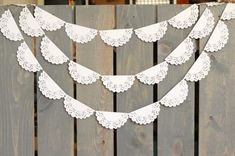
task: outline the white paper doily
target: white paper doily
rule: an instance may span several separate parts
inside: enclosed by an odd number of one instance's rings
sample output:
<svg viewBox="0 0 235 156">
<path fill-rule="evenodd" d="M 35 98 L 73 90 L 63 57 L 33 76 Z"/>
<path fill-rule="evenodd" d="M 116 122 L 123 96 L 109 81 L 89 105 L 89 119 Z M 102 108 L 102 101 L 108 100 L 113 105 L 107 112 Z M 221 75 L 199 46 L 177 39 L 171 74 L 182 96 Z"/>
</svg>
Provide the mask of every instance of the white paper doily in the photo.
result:
<svg viewBox="0 0 235 156">
<path fill-rule="evenodd" d="M 150 123 L 154 121 L 157 117 L 159 115 L 160 109 L 160 104 L 157 102 L 156 101 L 155 103 L 148 105 L 142 108 L 136 110 L 132 112 L 131 112 L 128 114 L 130 119 L 134 122 L 141 125 L 145 125 Z"/>
<path fill-rule="evenodd" d="M 175 48 L 165 59 L 167 62 L 168 63 L 172 64 L 173 65 L 179 65 L 184 63 L 189 60 L 193 53 L 194 53 L 195 49 L 196 49 L 192 39 L 188 37 Z"/>
<path fill-rule="evenodd" d="M 186 80 L 189 81 L 195 82 L 201 80 L 203 78 L 205 78 L 206 74 L 207 76 L 210 69 L 210 57 L 203 51 L 200 55 L 196 61 L 189 70 L 185 77 Z"/>
<path fill-rule="evenodd" d="M 219 21 L 209 39 L 210 40 L 208 40 L 204 50 L 208 52 L 216 52 L 222 49 L 227 43 L 229 38 L 229 34 L 227 26 L 223 21 Z"/>
<path fill-rule="evenodd" d="M 36 72 L 42 70 L 42 69 L 41 65 L 40 65 L 30 49 L 29 48 L 25 42 L 24 42 L 18 47 L 17 54 L 17 59 L 20 66 L 27 71 L 32 72 Z"/>
<path fill-rule="evenodd" d="M 117 92 L 118 93 L 126 91 L 134 84 L 135 76 L 131 75 L 102 75 L 102 79 L 101 79 L 103 82 L 104 86 L 108 89 L 113 92 Z"/>
<path fill-rule="evenodd" d="M 225 10 L 224 10 L 222 15 L 221 18 L 223 20 L 230 20 L 235 18 L 235 4 L 229 3 L 227 3 Z"/>
<path fill-rule="evenodd" d="M 147 26 L 140 28 L 134 30 L 135 33 L 138 37 L 139 38 L 143 41 L 148 42 L 155 42 L 161 39 L 165 34 L 167 30 L 167 21 L 162 21 L 164 22 L 161 22 Z"/>
<path fill-rule="evenodd" d="M 176 28 L 180 29 L 184 29 L 192 26 L 197 20 L 199 12 L 198 6 L 195 4 L 191 6 L 181 12 L 170 19 L 168 20 L 169 24 Z"/>
<path fill-rule="evenodd" d="M 53 64 L 62 64 L 68 61 L 69 59 L 53 42 L 46 36 L 45 35 L 42 39 L 41 43 L 40 48 L 42 55 L 44 58 L 44 59 Z"/>
<path fill-rule="evenodd" d="M 147 69 L 147 70 L 141 72 L 136 75 L 136 76 L 139 80 L 141 82 L 145 84 L 151 85 L 156 84 L 163 80 L 167 74 L 168 68 L 168 64 L 165 62 L 163 62 L 159 64 Z"/>
<path fill-rule="evenodd" d="M 107 44 L 111 46 L 118 47 L 123 45 L 127 43 L 130 39 L 132 35 L 133 31 L 133 29 L 131 28 L 129 29 L 121 29 L 105 30 L 100 30 L 99 33 L 101 37 L 102 40 Z"/>
<path fill-rule="evenodd" d="M 69 68 L 68 66 L 69 72 L 70 74 L 73 79 L 74 80 L 79 83 L 81 84 L 85 84 L 86 85 L 91 84 L 95 82 L 96 82 L 97 78 L 98 80 L 100 76 L 100 74 L 99 74 L 94 71 L 93 71 L 90 69 L 72 61 L 69 62 Z"/>
<path fill-rule="evenodd" d="M 3 13 L 1 18 L 0 19 L 0 28 L 2 33 L 7 39 L 15 41 L 19 41 L 23 39 L 23 37 L 13 17 L 10 11 L 11 10 L 8 10 Z"/>
<path fill-rule="evenodd" d="M 69 115 L 78 119 L 84 119 L 90 117 L 94 112 L 94 110 L 89 107 L 88 106 L 73 98 L 67 95 L 64 98 L 64 106 L 66 110 Z"/>
<path fill-rule="evenodd" d="M 196 39 L 200 39 L 204 37 L 205 37 L 210 34 L 210 33 L 213 29 L 214 25 L 215 21 L 214 23 L 214 18 L 212 12 L 207 8 L 206 8 L 196 24 L 195 25 L 189 35 L 192 38 Z"/>
<path fill-rule="evenodd" d="M 50 99 L 60 99 L 64 97 L 65 95 L 64 91 L 51 79 L 47 73 L 43 71 L 40 75 L 39 78 L 38 82 L 38 86 L 42 94 L 46 97 Z"/>
<path fill-rule="evenodd" d="M 127 113 L 113 112 L 97 111 L 96 112 L 96 117 L 99 123 L 104 127 L 110 129 L 115 129 L 119 128 L 124 125 L 127 121 L 128 119 L 128 115 Z"/>
<path fill-rule="evenodd" d="M 24 7 L 21 12 L 19 18 L 19 24 L 24 33 L 32 37 L 38 37 L 44 35 L 44 32 L 43 31 L 38 24 L 35 19 L 30 12 L 27 7 Z"/>
<path fill-rule="evenodd" d="M 46 30 L 49 31 L 55 31 L 59 29 L 63 26 L 64 26 L 65 22 L 57 17 L 46 11 L 36 6 L 34 11 L 34 15 L 36 20 L 41 27 L 41 28 Z"/>
<path fill-rule="evenodd" d="M 86 43 L 92 40 L 93 39 L 94 39 L 98 32 L 96 29 L 93 29 L 82 26 L 69 23 L 66 23 L 65 26 L 65 30 L 70 39 L 71 39 L 76 42 L 81 43 Z"/>
<path fill-rule="evenodd" d="M 185 80 L 181 80 L 178 84 L 171 89 L 160 101 L 161 104 L 167 107 L 175 107 L 183 103 L 186 99 L 188 95 L 188 85 L 186 81 Z"/>
</svg>

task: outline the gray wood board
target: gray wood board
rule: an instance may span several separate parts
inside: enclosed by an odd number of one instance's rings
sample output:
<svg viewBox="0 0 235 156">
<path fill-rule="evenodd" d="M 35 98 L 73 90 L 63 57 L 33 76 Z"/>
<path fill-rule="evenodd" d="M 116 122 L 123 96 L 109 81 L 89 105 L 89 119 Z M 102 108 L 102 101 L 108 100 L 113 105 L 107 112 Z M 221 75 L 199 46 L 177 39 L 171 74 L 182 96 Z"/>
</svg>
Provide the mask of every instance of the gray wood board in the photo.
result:
<svg viewBox="0 0 235 156">
<path fill-rule="evenodd" d="M 74 120 L 68 115 L 63 106 L 63 99 L 57 100 L 51 100 L 42 95 L 38 88 L 37 97 L 37 106 L 38 117 L 37 115 L 38 123 L 38 156 L 72 156 L 74 151 L 74 140 L 73 135 L 74 129 Z M 36 50 L 37 58 L 44 69 L 49 75 L 68 95 L 73 96 L 73 82 L 69 75 L 67 68 L 68 66 L 66 62 L 62 65 L 54 65 L 44 60 L 41 54 L 39 49 L 41 40 L 42 37 L 38 37 L 36 43 Z M 47 37 L 53 41 L 69 58 L 72 58 L 72 42 L 67 36 L 63 28 L 54 32 L 46 32 Z M 68 6 L 40 6 L 44 9 L 55 15 L 68 22 L 72 22 L 73 12 L 72 8 Z"/>
<path fill-rule="evenodd" d="M 206 78 L 200 81 L 200 91 L 199 100 L 200 102 L 199 111 L 199 156 L 235 156 L 235 119 L 235 107 L 234 103 L 235 91 L 234 87 L 235 85 L 235 62 L 234 64 L 235 57 L 234 53 L 235 37 L 235 28 L 234 30 L 235 20 L 227 21 L 224 22 L 228 27 L 230 33 L 228 42 L 222 50 L 216 53 L 209 53 L 211 60 L 211 69 Z M 217 22 L 225 6 L 224 5 L 218 6 L 211 9 L 215 17 Z M 200 41 L 200 49 L 203 49 L 208 38 L 208 37 Z"/>
<path fill-rule="evenodd" d="M 96 120 L 95 116 L 92 116 L 84 120 L 77 120 L 77 155 L 80 156 L 90 155 L 103 156 L 111 156 L 114 154 L 113 141 L 113 131 L 103 128 Z M 101 74 L 113 75 L 113 48 L 107 45 L 100 39 L 99 35 L 94 39 L 90 42 L 86 44 L 76 44 L 76 54 L 77 62 L 82 65 L 87 67 Z M 114 29 L 114 6 L 76 6 L 76 24 L 84 26 L 101 30 L 104 29 Z M 113 111 L 113 94 L 105 88 L 100 80 L 97 80 L 96 82 L 90 85 L 82 85 L 77 83 L 77 99 L 86 104 L 90 107 L 96 110 Z"/>
<path fill-rule="evenodd" d="M 117 75 L 134 75 L 150 67 L 152 67 L 153 63 L 153 44 L 144 42 L 139 39 L 133 34 L 129 42 L 123 46 L 116 49 Z M 142 126 L 138 125 L 134 123 L 129 120 L 124 126 L 117 130 L 117 155 L 120 156 L 134 155 L 137 156 L 149 156 L 153 155 L 153 124 Z M 137 28 L 142 27 L 146 25 L 152 24 L 156 22 L 156 18 L 155 13 L 156 13 L 155 6 L 116 6 L 116 28 Z M 153 101 L 153 86 L 149 86 L 141 83 L 136 80 L 133 86 L 125 92 L 117 94 L 117 111 L 126 112 L 127 113 L 152 103 Z"/>
<path fill-rule="evenodd" d="M 189 94 L 186 101 L 182 104 L 180 106 L 171 108 L 162 106 L 160 114 L 158 118 L 158 155 L 163 156 L 168 156 L 172 155 L 177 156 L 194 156 L 194 84 L 189 82 Z M 174 28 L 170 25 L 168 25 L 168 30 L 165 36 L 158 43 L 158 63 L 164 61 L 165 57 L 171 53 L 188 35 L 192 27 L 187 29 L 181 30 Z M 158 88 L 158 98 L 159 100 L 172 88 L 182 79 L 194 61 L 194 56 L 189 61 L 184 64 L 176 66 L 169 65 L 168 73 L 166 77 L 163 81 L 159 83 Z M 166 20 L 172 17 L 181 11 L 188 7 L 188 5 L 162 5 L 158 7 L 158 22 Z"/>
<path fill-rule="evenodd" d="M 26 71 L 20 67 L 17 61 L 16 54 L 17 50 L 20 45 L 20 41 L 17 42 L 6 39 L 1 32 L 0 37 L 0 74 L 1 72 L 0 81 L 0 88 L 1 92 L 0 97 L 0 146 L 0 152 L 2 156 L 17 156 L 21 155 L 28 156 L 34 156 L 34 78 L 33 74 Z M 5 6 L 0 8 L 0 14 L 3 14 L 9 8 L 17 24 L 19 15 L 22 8 L 20 7 Z M 24 36 L 27 43 L 32 49 L 32 42 L 31 38 Z"/>
</svg>

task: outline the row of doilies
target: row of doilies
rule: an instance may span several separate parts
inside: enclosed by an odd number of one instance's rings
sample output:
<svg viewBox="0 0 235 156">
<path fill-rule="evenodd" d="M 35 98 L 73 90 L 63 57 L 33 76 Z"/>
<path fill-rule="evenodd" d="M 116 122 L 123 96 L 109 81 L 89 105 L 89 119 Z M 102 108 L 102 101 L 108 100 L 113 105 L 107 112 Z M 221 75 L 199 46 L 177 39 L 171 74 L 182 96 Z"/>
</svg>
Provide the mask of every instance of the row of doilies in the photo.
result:
<svg viewBox="0 0 235 156">
<path fill-rule="evenodd" d="M 84 119 L 94 114 L 96 115 L 97 119 L 101 125 L 107 128 L 112 129 L 116 129 L 124 125 L 128 118 L 134 122 L 138 124 L 147 124 L 152 122 L 156 119 L 159 114 L 160 110 L 160 105 L 170 107 L 174 107 L 183 103 L 187 97 L 188 93 L 188 86 L 187 81 L 192 81 L 194 82 L 200 80 L 205 77 L 208 73 L 210 69 L 210 58 L 206 52 L 214 52 L 222 49 L 227 42 L 228 38 L 228 30 L 226 24 L 222 21 L 220 19 L 214 28 L 214 21 L 213 24 L 214 29 L 203 51 L 189 70 L 183 79 L 178 83 L 161 99 L 159 101 L 133 111 L 129 113 L 117 112 L 97 111 L 93 109 L 81 102 L 77 100 L 66 94 L 46 72 L 42 68 L 30 50 L 25 42 L 21 43 L 18 49 L 17 54 L 18 61 L 22 68 L 35 72 L 37 71 L 41 71 L 38 82 L 38 86 L 43 95 L 51 99 L 64 99 L 64 106 L 67 112 L 72 116 L 80 119 Z M 209 9 L 206 9 L 202 15 L 198 22 L 202 19 L 202 17 L 205 12 L 209 12 Z M 214 39 L 210 42 L 209 42 L 213 36 L 219 37 Z M 18 30 L 17 26 L 13 19 L 15 26 Z M 29 56 L 30 60 L 27 60 Z M 190 35 L 188 38 L 190 39 Z"/>
<path fill-rule="evenodd" d="M 129 89 L 133 84 L 136 78 L 141 82 L 145 84 L 151 85 L 156 84 L 163 80 L 166 76 L 168 71 L 168 64 L 176 65 L 180 65 L 188 61 L 193 54 L 196 48 L 195 49 L 194 39 L 197 39 L 205 37 L 210 34 L 214 27 L 214 19 L 213 15 L 210 10 L 206 8 L 188 36 L 166 57 L 164 62 L 149 68 L 134 75 L 102 75 L 92 70 L 85 67 L 80 64 L 69 59 L 45 34 L 41 29 L 44 35 L 42 39 L 40 49 L 43 57 L 49 62 L 53 64 L 62 64 L 68 62 L 68 69 L 71 77 L 78 83 L 87 85 L 94 83 L 97 79 L 101 78 L 105 87 L 113 92 L 123 92 Z M 226 26 L 224 22 L 220 21 L 216 26 L 205 48 L 205 51 L 210 52 L 218 51 L 227 43 L 228 35 L 228 31 Z M 41 70 L 41 68 L 39 64 L 30 50 L 24 43 L 19 47 L 18 54 L 18 60 L 20 64 L 25 70 L 33 72 Z M 22 36 L 9 10 L 7 10 L 2 16 L 1 20 L 0 25 L 1 30 L 6 37 L 11 39 L 11 36 L 17 36 L 16 34 L 22 37 Z M 228 3 L 223 13 L 222 19 L 228 16 L 226 12 L 230 11 L 233 5 Z M 33 19 L 34 23 L 40 28 L 37 24 L 36 20 Z M 232 12 L 230 12 L 230 18 L 232 18 Z"/>
<path fill-rule="evenodd" d="M 34 18 L 26 6 L 22 11 L 21 10 L 19 21 L 21 29 L 28 35 L 35 37 L 43 36 L 44 34 L 43 29 L 47 31 L 54 31 L 60 29 L 64 26 L 67 35 L 74 41 L 80 43 L 86 43 L 94 39 L 98 32 L 102 40 L 108 45 L 117 47 L 126 44 L 130 39 L 132 35 L 133 28 L 123 29 L 103 30 L 99 30 L 71 23 L 66 22 L 52 14 L 36 6 L 34 12 Z M 165 34 L 167 30 L 168 23 L 172 26 L 179 29 L 184 29 L 192 26 L 197 21 L 199 13 L 198 5 L 194 4 L 168 20 L 167 20 L 140 28 L 134 30 L 135 34 L 143 41 L 148 42 L 154 42 L 160 40 Z M 227 4 L 226 10 L 224 12 L 221 19 L 225 20 L 230 19 L 234 16 L 233 11 L 233 4 Z M 13 29 L 15 30 L 12 34 L 4 35 L 12 40 L 16 41 L 23 40 L 22 36 L 17 29 Z M 6 27 L 3 32 L 7 33 L 8 29 L 12 29 L 16 27 L 11 26 L 12 22 L 13 21 L 9 20 L 10 16 L 11 15 L 7 14 L 3 18 L 7 21 L 4 23 Z M 193 38 L 197 39 L 199 34 L 194 34 Z"/>
</svg>

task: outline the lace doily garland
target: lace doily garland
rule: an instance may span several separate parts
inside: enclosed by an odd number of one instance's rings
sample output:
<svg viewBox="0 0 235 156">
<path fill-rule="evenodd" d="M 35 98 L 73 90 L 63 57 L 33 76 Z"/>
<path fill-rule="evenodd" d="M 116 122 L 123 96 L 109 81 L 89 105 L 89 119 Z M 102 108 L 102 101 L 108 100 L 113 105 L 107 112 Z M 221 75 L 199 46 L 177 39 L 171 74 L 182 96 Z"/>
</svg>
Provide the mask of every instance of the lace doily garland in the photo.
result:
<svg viewBox="0 0 235 156">
<path fill-rule="evenodd" d="M 222 20 L 230 20 L 235 18 L 235 4 L 229 3 L 225 6 L 227 7 L 225 8 L 221 17 Z"/>
<path fill-rule="evenodd" d="M 113 92 L 117 92 L 118 93 L 126 91 L 134 84 L 135 76 L 131 75 L 102 75 L 102 76 L 101 80 L 103 81 L 103 85 L 108 89 Z"/>
<path fill-rule="evenodd" d="M 195 25 L 189 35 L 192 38 L 196 39 L 200 39 L 204 37 L 205 37 L 210 34 L 213 29 L 214 25 L 215 24 L 213 15 L 211 11 L 207 8 L 206 8 L 196 24 Z"/>
<path fill-rule="evenodd" d="M 40 75 L 39 78 L 38 82 L 38 86 L 42 94 L 46 97 L 50 99 L 60 99 L 64 97 L 65 95 L 64 91 L 51 79 L 47 73 L 43 71 Z"/>
<path fill-rule="evenodd" d="M 80 43 L 84 43 L 83 44 L 88 42 L 95 38 L 96 34 L 97 36 L 98 31 L 95 29 L 89 28 L 82 26 L 74 24 L 68 23 L 66 23 L 65 26 L 65 30 L 69 38 L 76 42 Z"/>
<path fill-rule="evenodd" d="M 134 31 L 138 38 L 139 38 L 143 41 L 148 42 L 155 42 L 161 39 L 165 34 L 167 30 L 167 21 L 163 21 L 163 22 L 158 23 L 147 26 L 140 28 L 134 30 Z"/>
<path fill-rule="evenodd" d="M 148 105 L 142 108 L 141 108 L 129 113 L 128 115 L 131 120 L 136 123 L 141 125 L 145 125 L 150 123 L 154 121 L 157 117 L 159 114 L 160 110 L 160 106 L 159 102 L 155 102 L 155 103 Z"/>
<path fill-rule="evenodd" d="M 118 47 L 123 45 L 127 43 L 130 39 L 132 35 L 133 31 L 133 29 L 131 28 L 127 29 L 122 29 L 106 30 L 100 30 L 99 33 L 102 40 L 107 44 L 111 46 Z"/>
<path fill-rule="evenodd" d="M 2 15 L 0 19 L 0 28 L 2 33 L 6 38 L 10 40 L 17 41 L 23 40 L 23 37 L 13 17 L 10 11 L 11 10 L 6 10 L 8 11 L 5 11 Z"/>
<path fill-rule="evenodd" d="M 77 100 L 67 95 L 64 98 L 64 107 L 67 112 L 69 115 L 78 119 L 84 119 L 90 117 L 95 111 L 91 108 Z"/>
<path fill-rule="evenodd" d="M 165 62 L 163 62 L 159 64 L 147 69 L 147 70 L 141 72 L 136 75 L 136 76 L 139 80 L 141 82 L 145 84 L 152 85 L 158 83 L 164 79 L 167 74 L 168 68 L 168 64 Z"/>
<path fill-rule="evenodd" d="M 46 36 L 45 35 L 42 39 L 40 47 L 40 50 L 44 59 L 53 64 L 62 64 L 68 61 L 69 59 L 53 42 Z"/>
<path fill-rule="evenodd" d="M 185 80 L 195 82 L 201 80 L 203 78 L 205 78 L 206 74 L 207 76 L 210 69 L 210 57 L 203 51 L 200 55 L 196 61 L 189 70 L 185 77 Z"/>
<path fill-rule="evenodd" d="M 220 50 L 227 44 L 229 36 L 229 34 L 227 26 L 223 21 L 219 21 L 210 37 L 206 45 L 204 50 L 208 52 L 216 52 Z"/>
<path fill-rule="evenodd" d="M 113 112 L 97 111 L 96 112 L 96 118 L 101 125 L 106 128 L 111 129 L 115 129 L 119 128 L 124 125 L 127 121 L 128 119 L 128 115 L 127 113 Z"/>
<path fill-rule="evenodd" d="M 177 46 L 178 47 L 174 49 L 165 59 L 166 62 L 173 65 L 179 65 L 184 63 L 189 60 L 192 55 L 194 52 L 196 48 L 195 49 L 195 45 L 192 39 L 188 37 L 182 42 Z"/>
<path fill-rule="evenodd" d="M 174 27 L 179 29 L 183 29 L 191 27 L 197 20 L 199 14 L 199 10 L 197 5 L 195 4 L 191 6 L 186 9 L 173 17 L 167 21 L 169 22 L 168 23 Z"/>
<path fill-rule="evenodd" d="M 26 6 L 25 8 L 23 8 L 20 14 L 19 19 L 19 24 L 24 33 L 32 37 L 38 37 L 44 35 L 44 33 L 40 26 L 39 26 L 37 22 L 30 12 Z"/>
<path fill-rule="evenodd" d="M 35 57 L 32 52 L 29 48 L 25 42 L 24 42 L 18 47 L 17 54 L 17 60 L 20 66 L 27 71 L 32 72 L 36 72 L 42 70 L 42 67 L 41 66 Z"/>
<path fill-rule="evenodd" d="M 49 31 L 55 31 L 59 29 L 63 26 L 64 26 L 65 22 L 59 18 L 44 10 L 36 6 L 34 12 L 35 19 L 41 27 L 43 29 Z"/>
<path fill-rule="evenodd" d="M 167 107 L 175 107 L 183 103 L 186 99 L 188 95 L 188 85 L 186 81 L 185 80 L 181 80 L 178 84 L 171 89 L 160 101 L 161 104 Z"/>
<path fill-rule="evenodd" d="M 74 81 L 75 81 L 81 84 L 85 84 L 86 85 L 91 84 L 95 82 L 100 78 L 100 74 L 97 73 L 79 64 L 72 61 L 70 61 L 68 67 L 69 65 L 68 69 L 70 74 Z"/>
</svg>

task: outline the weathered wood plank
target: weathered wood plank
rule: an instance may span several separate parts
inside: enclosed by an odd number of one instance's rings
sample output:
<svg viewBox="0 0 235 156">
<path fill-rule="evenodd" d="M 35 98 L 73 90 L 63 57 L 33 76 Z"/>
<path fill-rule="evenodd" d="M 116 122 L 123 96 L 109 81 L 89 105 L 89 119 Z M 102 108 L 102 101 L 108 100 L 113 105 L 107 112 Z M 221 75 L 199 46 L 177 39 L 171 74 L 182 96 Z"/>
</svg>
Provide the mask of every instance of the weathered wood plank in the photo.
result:
<svg viewBox="0 0 235 156">
<path fill-rule="evenodd" d="M 17 156 L 21 155 L 28 156 L 34 156 L 34 78 L 33 74 L 26 71 L 19 66 L 17 61 L 16 56 L 17 49 L 21 42 L 17 42 L 11 41 L 5 38 L 1 32 L 0 37 L 0 44 L 1 42 L 0 51 L 0 91 L 1 89 L 0 98 L 0 151 L 0 155 L 5 156 Z M 20 7 L 4 6 L 6 7 L 0 7 L 0 15 L 2 15 L 5 10 L 10 9 L 17 24 L 19 14 L 22 8 Z M 31 49 L 32 47 L 32 40 L 24 36 L 25 40 L 28 44 Z"/>
<path fill-rule="evenodd" d="M 199 108 L 199 156 L 235 156 L 235 119 L 235 106 L 234 104 L 235 90 L 233 86 L 235 86 L 235 62 L 234 64 L 235 57 L 234 53 L 235 37 L 235 28 L 234 30 L 235 20 L 225 22 L 229 29 L 229 40 L 227 44 L 220 52 L 211 54 L 211 70 L 206 78 L 200 81 L 200 92 L 199 99 L 200 103 Z M 211 9 L 213 13 L 217 20 L 224 8 L 224 6 L 219 6 Z M 207 38 L 200 41 L 200 48 L 203 49 Z"/>
<path fill-rule="evenodd" d="M 80 156 L 90 155 L 103 156 L 112 156 L 114 151 L 113 146 L 113 131 L 105 129 L 98 124 L 94 116 L 93 116 L 84 120 L 77 120 L 77 155 Z M 86 44 L 77 44 L 77 50 L 76 54 L 77 62 L 101 74 L 106 74 L 108 75 L 113 73 L 113 48 L 104 44 L 98 35 L 96 38 L 90 42 Z M 112 29 L 114 26 L 114 6 L 76 6 L 76 24 L 98 29 Z M 96 110 L 113 111 L 113 94 L 103 87 L 102 82 L 99 80 L 91 85 L 85 85 L 77 84 L 77 98 L 84 103 Z"/>
<path fill-rule="evenodd" d="M 175 108 L 167 108 L 162 105 L 161 110 L 158 120 L 158 155 L 163 156 L 194 156 L 194 84 L 190 82 L 189 87 L 189 95 L 184 103 L 179 106 Z M 164 61 L 165 57 L 184 40 L 190 31 L 190 29 L 179 30 L 174 28 L 169 25 L 167 33 L 163 39 L 158 42 L 158 63 Z M 194 61 L 194 56 L 188 62 L 182 65 L 178 66 L 173 66 L 169 65 L 168 75 L 166 77 L 158 86 L 158 98 L 159 100 L 176 84 L 182 79 L 191 65 Z M 158 22 L 166 20 L 175 15 L 187 7 L 189 5 L 162 5 L 158 7 Z"/>
<path fill-rule="evenodd" d="M 38 156 L 73 156 L 73 145 L 74 141 L 73 134 L 73 119 L 68 115 L 64 109 L 63 104 L 63 100 L 51 100 L 43 96 L 38 89 L 37 95 L 37 99 L 38 125 Z M 39 47 L 40 47 L 41 37 L 37 38 L 37 42 L 36 47 L 37 57 L 44 69 L 59 86 L 68 94 L 72 96 L 73 94 L 73 82 L 69 75 L 67 71 L 67 63 L 60 65 L 52 65 L 42 58 Z M 72 58 L 72 43 L 70 39 L 66 35 L 64 28 L 60 29 L 55 32 L 46 32 L 46 34 L 66 55 L 70 58 Z M 60 18 L 68 22 L 72 22 L 73 12 L 72 8 L 68 6 L 42 6 L 42 8 L 54 14 Z"/>
<path fill-rule="evenodd" d="M 153 155 L 153 124 L 142 126 L 136 124 L 128 121 L 123 127 L 117 130 L 117 155 L 120 156 L 134 155 L 137 156 L 149 156 Z M 141 71 L 145 70 L 153 65 L 153 43 L 145 43 L 140 40 L 133 34 L 131 40 L 125 45 L 121 47 L 116 49 L 117 75 L 127 75 L 136 74 Z M 136 28 L 155 23 L 156 18 L 155 13 L 156 13 L 155 6 L 116 6 L 116 28 L 128 28 L 132 27 Z M 125 112 L 129 112 L 137 109 L 153 102 L 153 86 L 144 85 L 136 80 L 133 86 L 126 92 L 117 94 L 117 111 Z"/>
</svg>

